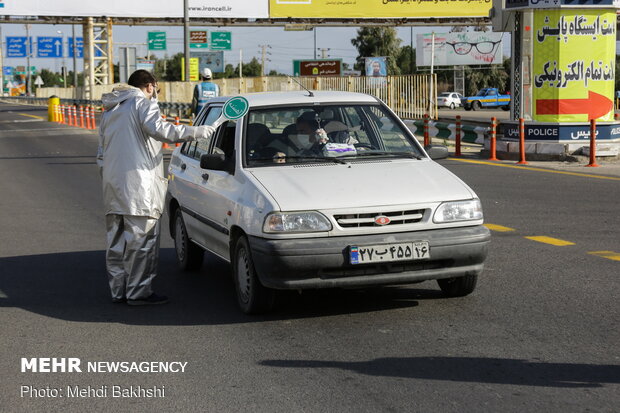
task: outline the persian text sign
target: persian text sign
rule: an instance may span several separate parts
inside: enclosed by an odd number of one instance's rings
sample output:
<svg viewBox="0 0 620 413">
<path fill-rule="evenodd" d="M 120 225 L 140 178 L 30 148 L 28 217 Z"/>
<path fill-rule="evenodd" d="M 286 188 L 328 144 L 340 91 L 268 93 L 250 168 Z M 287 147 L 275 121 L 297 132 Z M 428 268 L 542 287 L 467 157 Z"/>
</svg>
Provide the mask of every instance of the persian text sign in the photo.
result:
<svg viewBox="0 0 620 413">
<path fill-rule="evenodd" d="M 426 0 L 422 1 L 418 0 L 270 0 L 270 17 L 276 18 L 405 18 L 448 17 L 487 17 L 492 4 L 492 0 Z"/>
<path fill-rule="evenodd" d="M 599 9 L 559 9 L 555 10 L 534 10 L 532 79 L 534 111 L 532 119 L 543 122 L 586 122 L 590 119 L 613 121 L 613 106 L 614 92 L 616 36 L 616 16 L 614 11 Z"/>
<path fill-rule="evenodd" d="M 502 47 L 502 33 L 488 32 L 453 32 L 449 33 L 435 33 L 434 38 L 434 65 L 472 65 L 501 64 L 503 60 Z M 430 66 L 431 62 L 432 38 L 432 34 L 417 35 L 416 64 L 419 66 Z"/>
</svg>

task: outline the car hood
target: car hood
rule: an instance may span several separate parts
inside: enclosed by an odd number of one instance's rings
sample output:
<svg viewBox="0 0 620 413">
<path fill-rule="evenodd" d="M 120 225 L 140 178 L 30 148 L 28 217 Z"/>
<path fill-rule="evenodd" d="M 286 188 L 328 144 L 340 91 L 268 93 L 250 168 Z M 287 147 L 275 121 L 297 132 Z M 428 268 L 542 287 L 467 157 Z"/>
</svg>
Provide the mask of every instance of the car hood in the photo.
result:
<svg viewBox="0 0 620 413">
<path fill-rule="evenodd" d="M 291 165 L 256 168 L 248 170 L 273 197 L 283 211 L 310 210 L 367 207 L 383 205 L 399 205 L 469 199 L 475 196 L 472 190 L 456 176 L 436 162 L 428 160 L 374 160 L 366 162 L 355 161 L 347 164 L 333 164 Z"/>
</svg>

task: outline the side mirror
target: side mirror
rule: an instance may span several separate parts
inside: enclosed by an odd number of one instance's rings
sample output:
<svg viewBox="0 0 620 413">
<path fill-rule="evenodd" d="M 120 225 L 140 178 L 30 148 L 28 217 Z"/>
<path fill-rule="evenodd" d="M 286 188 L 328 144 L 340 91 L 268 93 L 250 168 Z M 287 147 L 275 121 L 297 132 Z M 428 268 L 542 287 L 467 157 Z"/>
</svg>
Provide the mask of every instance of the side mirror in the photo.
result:
<svg viewBox="0 0 620 413">
<path fill-rule="evenodd" d="M 443 145 L 428 145 L 424 148 L 427 153 L 431 159 L 435 160 L 440 159 L 444 159 L 448 157 L 449 156 L 449 152 L 447 147 Z"/>
<path fill-rule="evenodd" d="M 203 154 L 200 159 L 200 167 L 203 169 L 218 170 L 227 171 L 227 163 L 224 154 Z"/>
</svg>

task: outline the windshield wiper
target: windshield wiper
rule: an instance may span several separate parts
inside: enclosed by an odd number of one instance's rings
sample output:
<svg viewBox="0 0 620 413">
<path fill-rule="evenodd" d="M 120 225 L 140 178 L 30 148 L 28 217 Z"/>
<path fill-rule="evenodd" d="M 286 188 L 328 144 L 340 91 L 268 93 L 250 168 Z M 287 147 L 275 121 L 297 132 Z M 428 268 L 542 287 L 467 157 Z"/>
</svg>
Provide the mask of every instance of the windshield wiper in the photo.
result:
<svg viewBox="0 0 620 413">
<path fill-rule="evenodd" d="M 423 157 L 412 152 L 397 152 L 377 151 L 373 151 L 371 152 L 357 152 L 357 157 L 364 156 L 396 156 L 401 157 L 403 156 L 419 160 L 423 159 Z"/>
<path fill-rule="evenodd" d="M 323 157 L 303 156 L 288 156 L 284 159 L 289 160 L 318 160 L 332 162 L 342 164 L 348 164 L 344 161 L 336 157 Z"/>
</svg>

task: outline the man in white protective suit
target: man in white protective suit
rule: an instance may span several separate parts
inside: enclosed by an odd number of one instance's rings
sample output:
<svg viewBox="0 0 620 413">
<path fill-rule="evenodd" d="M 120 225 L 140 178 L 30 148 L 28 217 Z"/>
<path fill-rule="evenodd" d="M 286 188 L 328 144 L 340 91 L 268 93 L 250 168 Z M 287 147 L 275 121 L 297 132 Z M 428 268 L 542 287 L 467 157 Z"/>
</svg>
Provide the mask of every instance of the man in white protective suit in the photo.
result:
<svg viewBox="0 0 620 413">
<path fill-rule="evenodd" d="M 97 160 L 101 172 L 105 210 L 107 235 L 106 266 L 113 302 L 141 305 L 163 304 L 168 301 L 167 297 L 155 294 L 152 290 L 152 281 L 156 275 L 159 251 L 160 219 L 164 209 L 167 180 L 164 176 L 162 142 L 170 143 L 209 138 L 215 129 L 210 126 L 197 126 L 174 125 L 163 120 L 157 103 L 158 84 L 154 76 L 146 70 L 137 70 L 128 78 L 128 85 L 117 86 L 113 91 L 102 96 L 104 111 L 100 124 Z"/>
</svg>

